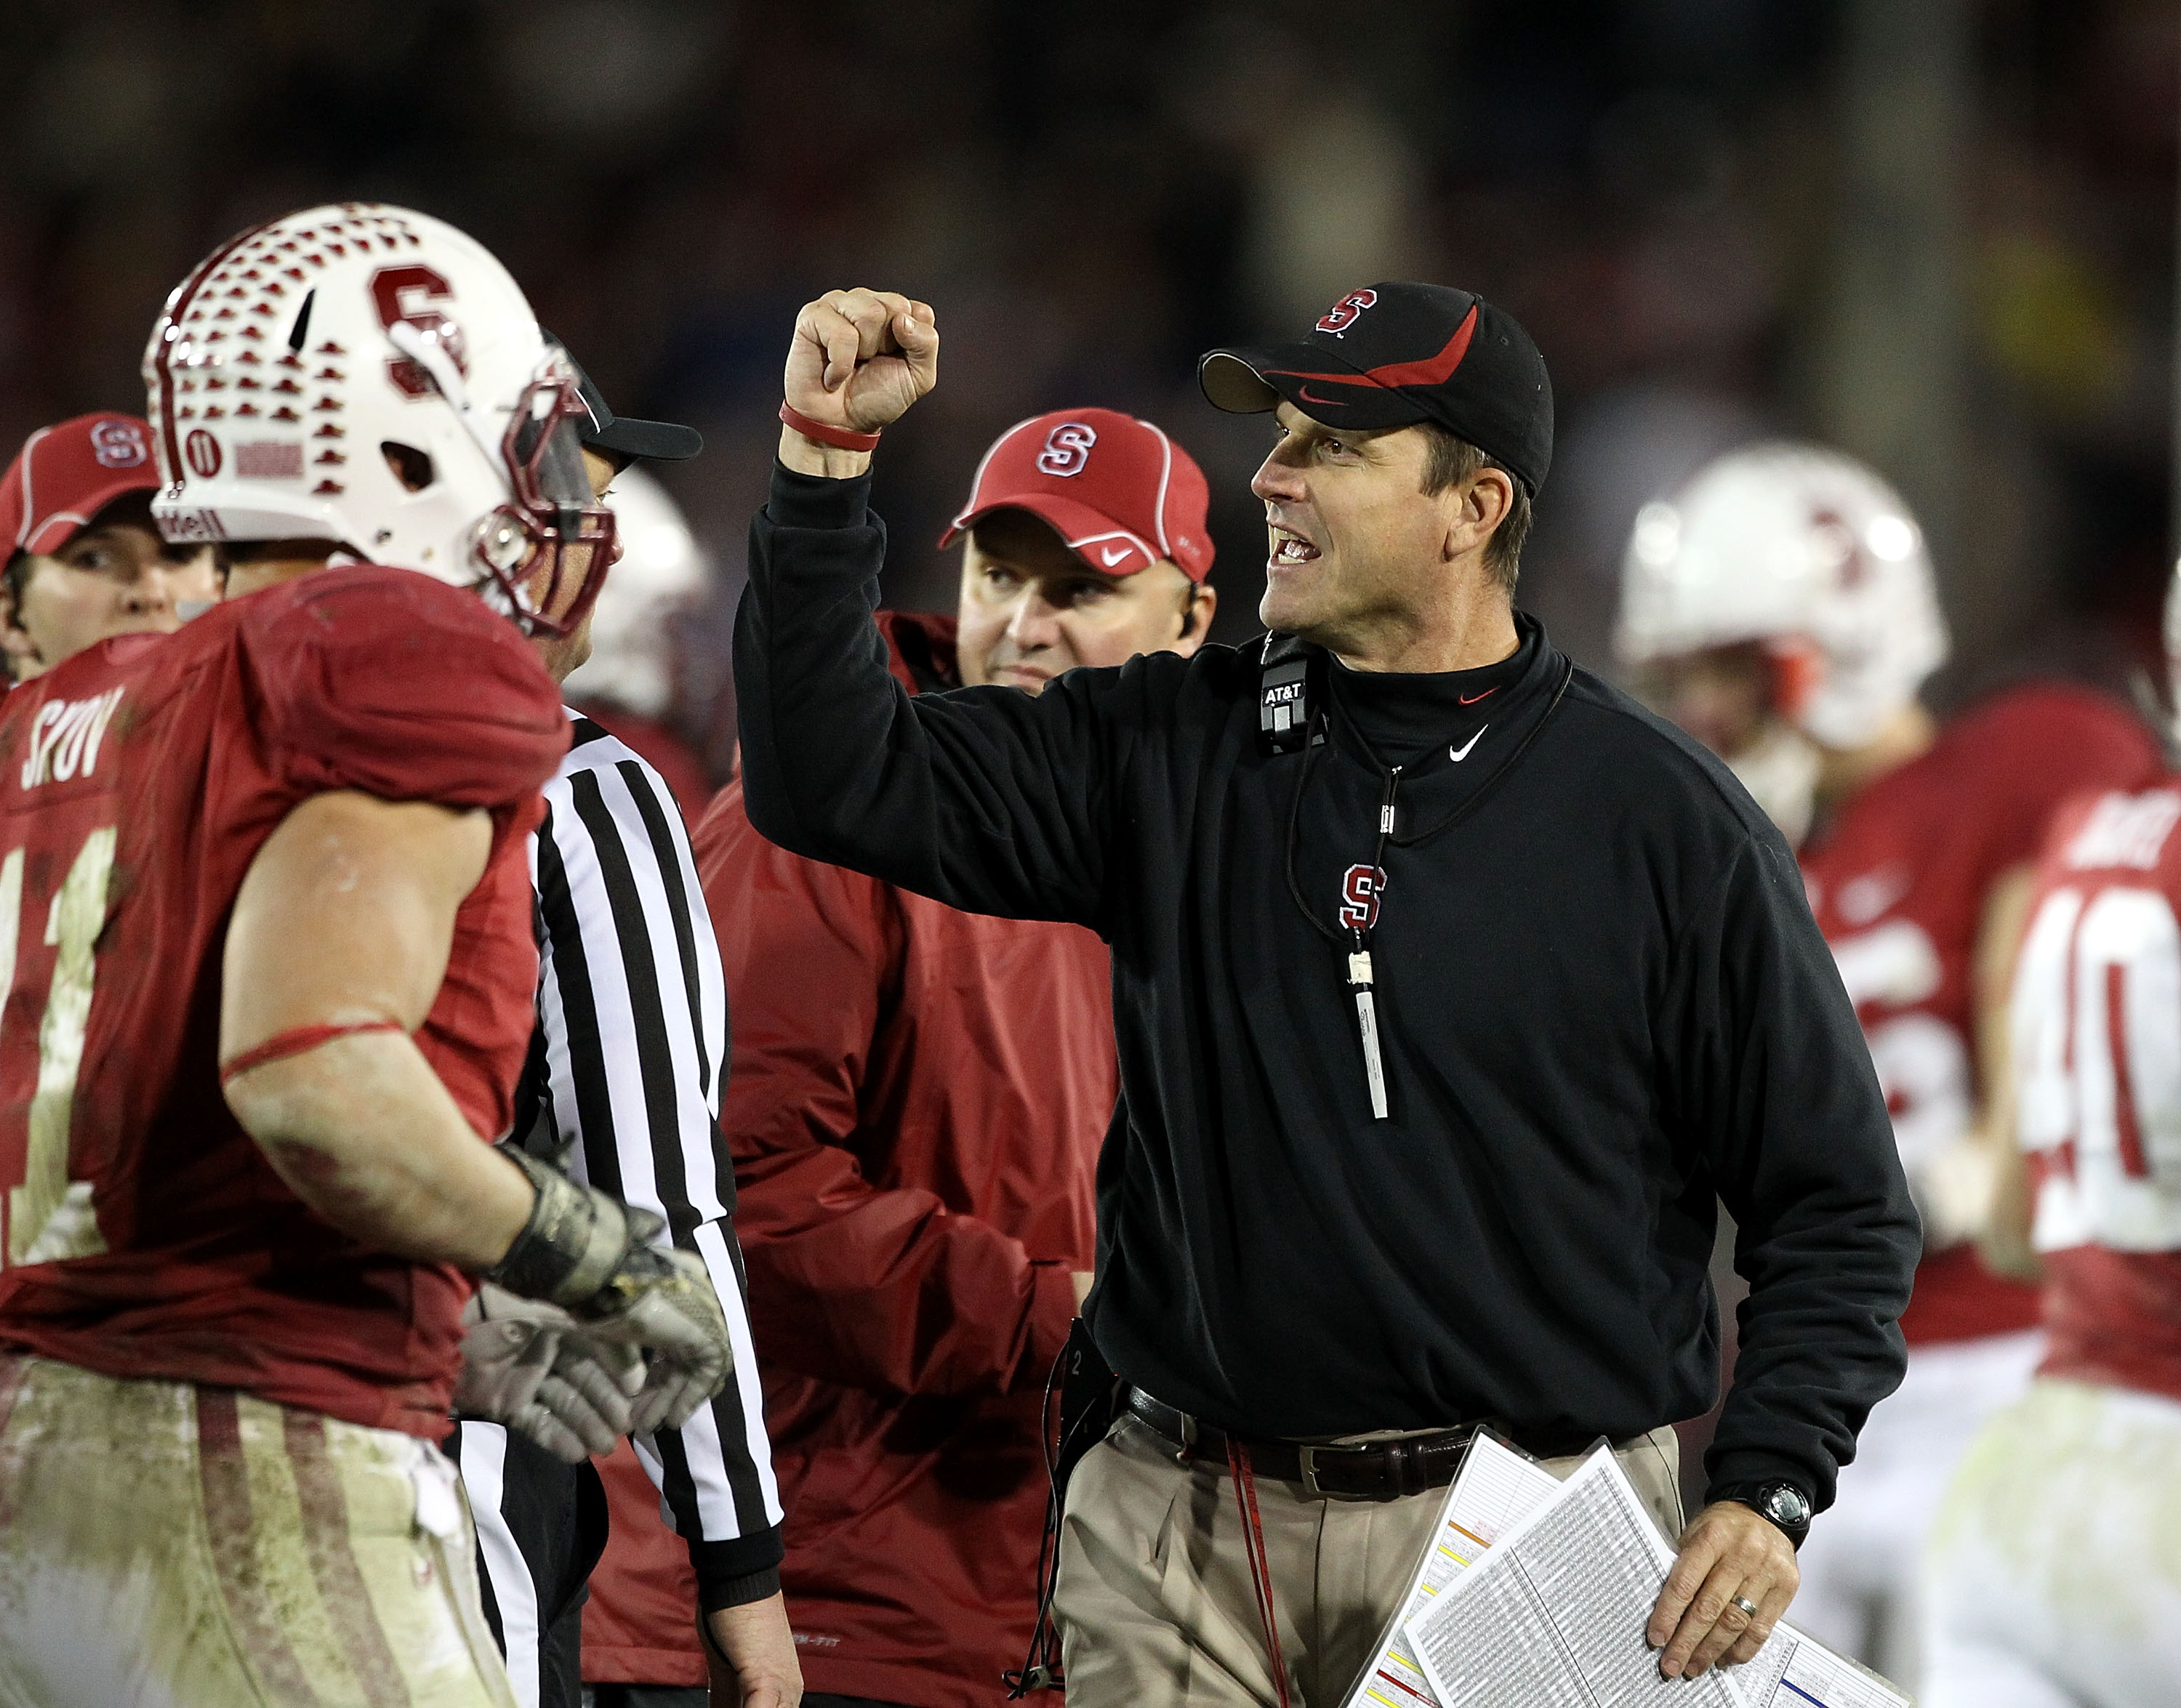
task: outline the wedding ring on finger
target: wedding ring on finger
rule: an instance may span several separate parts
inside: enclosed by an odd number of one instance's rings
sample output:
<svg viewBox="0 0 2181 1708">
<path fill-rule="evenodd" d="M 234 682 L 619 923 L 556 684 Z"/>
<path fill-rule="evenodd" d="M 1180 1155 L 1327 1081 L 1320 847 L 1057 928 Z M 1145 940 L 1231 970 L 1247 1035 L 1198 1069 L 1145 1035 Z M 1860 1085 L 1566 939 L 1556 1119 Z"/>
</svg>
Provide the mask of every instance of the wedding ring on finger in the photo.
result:
<svg viewBox="0 0 2181 1708">
<path fill-rule="evenodd" d="M 1731 1599 L 1731 1605 L 1743 1612 L 1745 1615 L 1753 1619 L 1759 1611 L 1759 1604 L 1743 1596 L 1737 1595 Z"/>
</svg>

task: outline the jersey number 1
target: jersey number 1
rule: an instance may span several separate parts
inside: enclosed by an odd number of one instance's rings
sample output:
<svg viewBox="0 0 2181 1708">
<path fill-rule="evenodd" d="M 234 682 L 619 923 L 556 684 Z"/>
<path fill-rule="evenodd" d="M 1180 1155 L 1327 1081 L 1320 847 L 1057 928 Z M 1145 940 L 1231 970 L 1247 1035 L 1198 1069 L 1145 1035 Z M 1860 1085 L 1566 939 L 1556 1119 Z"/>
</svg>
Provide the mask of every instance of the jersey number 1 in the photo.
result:
<svg viewBox="0 0 2181 1708">
<path fill-rule="evenodd" d="M 72 1105 L 84 1054 L 95 973 L 95 948 L 106 917 L 108 890 L 116 847 L 116 829 L 108 825 L 91 832 L 47 908 L 43 941 L 57 950 L 38 1033 L 38 1072 L 29 1112 L 24 1181 L 8 1193 L 4 1263 L 16 1264 L 92 1255 L 104 1249 L 90 1203 L 87 1182 L 72 1187 L 68 1177 Z M 13 1003 L 19 955 L 25 850 L 18 848 L 0 860 L 0 990 Z"/>
</svg>

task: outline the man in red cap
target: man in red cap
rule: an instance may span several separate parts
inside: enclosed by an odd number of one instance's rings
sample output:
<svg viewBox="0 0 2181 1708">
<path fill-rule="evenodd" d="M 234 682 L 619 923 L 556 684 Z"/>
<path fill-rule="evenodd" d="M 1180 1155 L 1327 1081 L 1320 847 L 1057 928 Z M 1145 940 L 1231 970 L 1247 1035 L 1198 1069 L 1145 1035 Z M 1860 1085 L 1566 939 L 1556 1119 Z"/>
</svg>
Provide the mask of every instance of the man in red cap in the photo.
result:
<svg viewBox="0 0 2181 1708">
<path fill-rule="evenodd" d="M 792 1522 L 781 1576 L 812 1707 L 851 1699 L 930 1708 L 989 1704 L 1030 1642 L 1047 1486 L 1043 1450 L 1043 1388 L 1092 1277 L 1095 1160 L 1115 1102 L 1117 1079 L 1106 946 L 1082 927 L 975 916 L 776 847 L 751 828 L 737 783 L 721 793 L 694 835 L 695 855 L 726 968 L 734 1048 L 721 1124 L 735 1152 L 737 1210 L 776 1472 Z M 1157 426 L 1108 410 L 1060 410 L 1017 424 L 993 444 L 941 545 L 964 542 L 958 616 L 882 612 L 894 675 L 910 694 L 993 684 L 1034 693 L 1075 665 L 1117 665 L 1141 652 L 1195 653 L 1215 610 L 1205 477 Z M 652 1641 L 638 1546 L 654 1526 L 623 1525 L 594 1580 L 586 1640 L 630 1660 Z M 687 1618 L 658 1622 L 660 1648 L 689 1643 Z M 615 1485 L 616 1499 L 654 1507 L 649 1485 Z"/>
<path fill-rule="evenodd" d="M 180 625 L 184 603 L 213 600 L 218 594 L 208 546 L 168 546 L 152 523 L 149 499 L 160 483 L 146 422 L 137 416 L 102 411 L 75 418 L 32 433 L 0 482 L 0 548 L 7 553 L 0 580 L 0 645 L 12 680 L 26 681 L 99 641 L 130 632 L 171 632 Z"/>
<path fill-rule="evenodd" d="M 967 505 L 940 538 L 942 548 L 966 537 L 955 644 L 961 683 L 969 686 L 993 683 L 1038 691 L 1053 677 L 1075 666 L 1118 664 L 1141 652 L 1194 653 L 1209 623 L 1217 593 L 1206 582 L 1213 549 L 1204 524 L 1207 489 L 1197 465 L 1155 425 L 1113 411 L 1096 409 L 1048 414 L 1018 424 L 994 443 L 980 466 Z"/>
</svg>

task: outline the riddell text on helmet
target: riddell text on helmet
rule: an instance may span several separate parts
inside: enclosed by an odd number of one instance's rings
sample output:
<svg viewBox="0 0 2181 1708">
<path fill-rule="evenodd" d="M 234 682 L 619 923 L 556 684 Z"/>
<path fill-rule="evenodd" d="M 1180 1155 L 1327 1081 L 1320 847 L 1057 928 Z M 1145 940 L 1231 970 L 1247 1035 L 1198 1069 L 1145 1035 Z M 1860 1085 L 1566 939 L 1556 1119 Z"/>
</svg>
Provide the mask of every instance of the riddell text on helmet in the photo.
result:
<svg viewBox="0 0 2181 1708">
<path fill-rule="evenodd" d="M 159 520 L 162 534 L 174 543 L 218 540 L 227 537 L 215 511 L 206 508 L 186 511 L 161 511 Z"/>
</svg>

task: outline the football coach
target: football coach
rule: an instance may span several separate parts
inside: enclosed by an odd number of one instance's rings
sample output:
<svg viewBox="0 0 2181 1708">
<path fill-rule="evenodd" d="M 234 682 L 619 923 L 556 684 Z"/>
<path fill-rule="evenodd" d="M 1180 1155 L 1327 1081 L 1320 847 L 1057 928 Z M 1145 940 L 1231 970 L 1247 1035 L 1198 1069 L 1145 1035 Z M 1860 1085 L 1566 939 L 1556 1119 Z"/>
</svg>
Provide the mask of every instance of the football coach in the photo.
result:
<svg viewBox="0 0 2181 1708">
<path fill-rule="evenodd" d="M 1125 1382 L 1125 1408 L 1068 1488 L 1057 1603 L 1071 1705 L 1340 1703 L 1374 1650 L 1471 1431 L 1484 1422 L 1563 1473 L 1604 1436 L 1680 1551 L 1644 1634 L 1670 1677 L 1753 1656 L 1795 1591 L 1794 1547 L 1905 1360 L 1898 1330 L 1919 1236 L 1869 1058 L 1785 843 L 1724 768 L 1699 747 L 1566 658 L 1511 601 L 1521 539 L 1551 455 L 1552 401 L 1543 357 L 1510 315 L 1460 289 L 1391 282 L 1349 295 L 1293 344 L 1212 351 L 1200 377 L 1215 405 L 1271 415 L 1270 450 L 1254 481 L 1270 537 L 1263 642 L 1068 672 L 1038 697 L 986 687 L 910 697 L 894 682 L 873 621 L 886 535 L 867 501 L 878 436 L 936 383 L 939 333 L 928 306 L 864 289 L 830 293 L 800 311 L 787 366 L 779 465 L 753 537 L 735 643 L 747 807 L 759 831 L 787 847 L 975 912 L 1083 923 L 1111 945 L 1122 1095 L 1098 1171 L 1098 1279 L 1085 1310 L 1096 1347 Z M 1713 1403 L 1720 1338 L 1706 1270 L 1720 1198 L 1736 1218 L 1743 1305 L 1737 1376 L 1708 1457 L 1708 1505 L 1683 1526 L 1670 1424 Z"/>
</svg>

